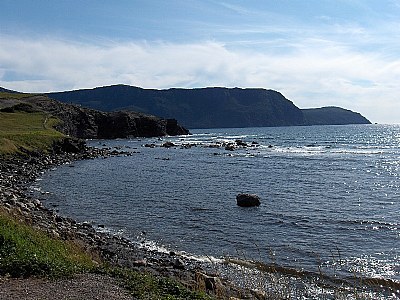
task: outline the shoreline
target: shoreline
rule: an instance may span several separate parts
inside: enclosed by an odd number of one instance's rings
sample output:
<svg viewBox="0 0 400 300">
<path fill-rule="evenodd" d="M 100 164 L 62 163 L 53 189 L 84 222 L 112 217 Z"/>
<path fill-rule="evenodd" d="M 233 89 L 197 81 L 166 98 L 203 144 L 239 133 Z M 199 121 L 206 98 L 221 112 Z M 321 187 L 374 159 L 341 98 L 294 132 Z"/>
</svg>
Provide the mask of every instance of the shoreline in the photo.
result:
<svg viewBox="0 0 400 300">
<path fill-rule="evenodd" d="M 126 268 L 143 273 L 148 273 L 159 276 L 175 279 L 189 289 L 205 291 L 212 295 L 228 295 L 232 297 L 239 297 L 245 295 L 251 299 L 259 298 L 261 294 L 221 278 L 217 272 L 213 272 L 213 268 L 210 261 L 208 269 L 205 262 L 197 261 L 174 252 L 167 253 L 148 249 L 126 238 L 97 229 L 87 222 L 78 223 L 74 219 L 59 215 L 55 210 L 44 206 L 41 201 L 40 197 L 31 197 L 29 189 L 32 183 L 45 172 L 55 167 L 75 161 L 132 154 L 107 148 L 103 149 L 98 148 L 86 147 L 84 151 L 77 153 L 65 153 L 48 155 L 42 154 L 35 154 L 24 156 L 16 155 L 9 159 L 0 161 L 0 207 L 4 208 L 7 212 L 35 228 L 47 232 L 50 236 L 64 240 L 72 240 L 77 241 L 85 247 L 89 252 L 98 254 L 104 262 L 113 266 Z M 229 268 L 228 264 L 233 263 L 239 271 L 244 276 L 253 269 L 256 262 L 235 261 L 228 259 L 217 268 Z M 266 277 L 284 278 L 285 270 L 278 271 L 277 266 L 272 266 L 272 272 L 266 271 Z M 389 285 L 394 284 L 392 290 L 396 290 L 397 283 L 389 281 Z M 269 269 L 263 265 L 261 269 Z M 304 277 L 297 274 L 299 278 Z"/>
<path fill-rule="evenodd" d="M 16 155 L 0 161 L 0 205 L 6 212 L 34 228 L 45 232 L 52 237 L 61 239 L 78 241 L 89 252 L 98 254 L 102 261 L 112 266 L 126 268 L 143 273 L 170 278 L 176 280 L 191 290 L 202 290 L 214 295 L 224 290 L 224 294 L 237 295 L 243 293 L 214 275 L 207 274 L 201 263 L 173 252 L 165 253 L 159 251 L 146 249 L 123 237 L 97 230 L 87 222 L 79 223 L 72 218 L 59 215 L 55 210 L 44 206 L 39 197 L 32 197 L 29 188 L 34 181 L 43 174 L 53 168 L 67 163 L 71 163 L 75 161 L 131 154 L 115 150 L 87 147 L 84 151 L 77 153 L 45 154 L 34 153 L 24 156 Z"/>
</svg>

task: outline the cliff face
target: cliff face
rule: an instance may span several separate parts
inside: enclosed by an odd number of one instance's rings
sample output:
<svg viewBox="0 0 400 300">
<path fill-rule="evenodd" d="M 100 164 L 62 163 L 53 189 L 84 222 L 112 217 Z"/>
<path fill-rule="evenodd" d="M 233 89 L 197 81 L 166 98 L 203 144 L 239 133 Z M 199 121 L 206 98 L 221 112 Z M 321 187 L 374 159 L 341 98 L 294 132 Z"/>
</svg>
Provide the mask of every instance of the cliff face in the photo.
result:
<svg viewBox="0 0 400 300">
<path fill-rule="evenodd" d="M 157 117 L 140 113 L 123 111 L 111 112 L 103 112 L 92 109 L 84 108 L 78 105 L 66 104 L 41 95 L 22 98 L 18 106 L 29 104 L 31 109 L 44 111 L 60 119 L 62 122 L 56 126 L 56 129 L 70 136 L 80 138 L 102 138 L 106 139 L 136 137 L 151 137 L 171 135 L 189 134 L 188 130 L 179 125 L 175 120 L 162 119 Z M 10 101 L 11 105 L 15 105 L 15 101 Z"/>
<path fill-rule="evenodd" d="M 122 109 L 139 111 L 152 114 L 166 118 L 177 118 L 185 127 L 194 128 L 248 127 L 304 125 L 304 118 L 300 109 L 278 92 L 264 89 L 214 88 L 190 89 L 173 89 L 163 90 L 145 89 L 122 85 L 103 87 L 87 90 L 81 90 L 48 94 L 59 101 L 78 103 L 85 106 L 107 111 L 118 110 Z"/>
<path fill-rule="evenodd" d="M 270 126 L 321 125 L 337 124 L 337 120 L 330 117 L 330 112 L 324 115 L 325 109 L 320 113 L 318 118 L 313 116 L 317 115 L 314 111 L 300 109 L 278 92 L 272 90 L 258 89 L 223 88 L 179 89 L 158 90 L 152 89 L 144 89 L 136 87 L 123 85 L 117 85 L 92 89 L 53 93 L 47 95 L 64 102 L 80 104 L 84 106 L 106 111 L 111 111 L 124 109 L 143 112 L 167 118 L 177 118 L 185 127 L 193 128 L 255 127 Z M 344 110 L 334 115 L 339 119 L 343 119 L 340 124 L 352 124 L 353 117 Z M 364 118 L 366 123 L 370 122 Z"/>
</svg>

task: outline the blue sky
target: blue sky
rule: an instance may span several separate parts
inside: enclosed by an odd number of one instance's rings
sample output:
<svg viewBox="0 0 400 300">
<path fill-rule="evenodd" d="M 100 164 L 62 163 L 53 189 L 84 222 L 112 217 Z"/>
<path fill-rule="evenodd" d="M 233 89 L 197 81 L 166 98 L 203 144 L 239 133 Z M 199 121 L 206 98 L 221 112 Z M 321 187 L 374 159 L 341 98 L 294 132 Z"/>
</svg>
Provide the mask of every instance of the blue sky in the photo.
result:
<svg viewBox="0 0 400 300">
<path fill-rule="evenodd" d="M 400 123 L 400 0 L 249 0 L 245 1 L 191 0 L 122 0 L 118 1 L 94 0 L 70 1 L 64 0 L 0 0 L 0 86 L 26 92 L 42 92 L 67 90 L 123 83 L 148 88 L 225 86 L 230 87 L 258 87 L 277 90 L 301 108 L 335 105 L 360 112 L 374 123 Z"/>
</svg>

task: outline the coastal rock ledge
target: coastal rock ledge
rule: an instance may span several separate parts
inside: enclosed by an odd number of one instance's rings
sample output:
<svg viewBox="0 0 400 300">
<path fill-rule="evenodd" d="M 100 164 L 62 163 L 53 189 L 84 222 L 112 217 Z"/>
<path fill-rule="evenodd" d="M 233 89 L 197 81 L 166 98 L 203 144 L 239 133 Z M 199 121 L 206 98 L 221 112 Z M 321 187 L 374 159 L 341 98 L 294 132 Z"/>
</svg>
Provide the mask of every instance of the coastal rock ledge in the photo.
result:
<svg viewBox="0 0 400 300">
<path fill-rule="evenodd" d="M 254 194 L 251 194 L 241 193 L 236 196 L 237 204 L 238 206 L 243 207 L 251 207 L 258 206 L 261 204 L 260 197 Z"/>
</svg>

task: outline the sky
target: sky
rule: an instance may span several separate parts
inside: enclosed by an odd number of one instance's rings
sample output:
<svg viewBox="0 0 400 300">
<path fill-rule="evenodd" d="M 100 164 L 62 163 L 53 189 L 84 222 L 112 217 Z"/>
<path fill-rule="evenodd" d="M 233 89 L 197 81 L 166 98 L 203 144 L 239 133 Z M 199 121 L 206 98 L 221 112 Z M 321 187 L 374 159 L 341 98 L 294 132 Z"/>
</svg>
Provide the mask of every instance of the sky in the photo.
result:
<svg viewBox="0 0 400 300">
<path fill-rule="evenodd" d="M 400 0 L 185 0 L 0 0 L 0 87 L 25 92 L 61 91 L 117 84 L 125 84 L 148 88 L 196 88 L 217 86 L 272 89 L 278 91 L 301 108 L 337 106 L 359 112 L 373 122 L 389 124 L 400 123 Z"/>
</svg>

